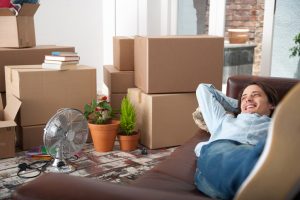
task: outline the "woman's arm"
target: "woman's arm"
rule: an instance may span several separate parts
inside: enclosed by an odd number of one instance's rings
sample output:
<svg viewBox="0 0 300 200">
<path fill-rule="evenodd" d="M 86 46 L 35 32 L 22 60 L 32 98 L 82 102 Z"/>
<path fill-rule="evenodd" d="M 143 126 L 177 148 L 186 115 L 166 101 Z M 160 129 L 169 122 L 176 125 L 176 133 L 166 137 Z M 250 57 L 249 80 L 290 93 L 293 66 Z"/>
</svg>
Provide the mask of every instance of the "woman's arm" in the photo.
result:
<svg viewBox="0 0 300 200">
<path fill-rule="evenodd" d="M 219 127 L 226 113 L 230 112 L 233 113 L 238 111 L 237 107 L 238 103 L 239 102 L 235 99 L 228 97 L 224 94 L 216 89 L 213 85 L 209 84 L 200 84 L 197 89 L 196 93 L 198 102 L 204 119 L 211 134 L 214 134 L 215 130 Z"/>
</svg>

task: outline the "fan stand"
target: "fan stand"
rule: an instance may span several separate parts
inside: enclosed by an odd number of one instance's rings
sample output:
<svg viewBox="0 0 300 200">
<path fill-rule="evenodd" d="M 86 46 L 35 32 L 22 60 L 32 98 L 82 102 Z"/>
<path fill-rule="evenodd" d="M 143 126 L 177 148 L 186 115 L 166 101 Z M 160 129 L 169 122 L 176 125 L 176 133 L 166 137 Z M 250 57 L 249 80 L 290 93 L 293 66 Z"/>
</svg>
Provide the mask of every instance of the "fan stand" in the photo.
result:
<svg viewBox="0 0 300 200">
<path fill-rule="evenodd" d="M 53 162 L 50 168 L 49 166 L 48 169 L 50 172 L 63 173 L 69 173 L 75 171 L 75 167 L 67 163 L 63 158 L 61 148 L 59 148 L 57 152 Z"/>
</svg>

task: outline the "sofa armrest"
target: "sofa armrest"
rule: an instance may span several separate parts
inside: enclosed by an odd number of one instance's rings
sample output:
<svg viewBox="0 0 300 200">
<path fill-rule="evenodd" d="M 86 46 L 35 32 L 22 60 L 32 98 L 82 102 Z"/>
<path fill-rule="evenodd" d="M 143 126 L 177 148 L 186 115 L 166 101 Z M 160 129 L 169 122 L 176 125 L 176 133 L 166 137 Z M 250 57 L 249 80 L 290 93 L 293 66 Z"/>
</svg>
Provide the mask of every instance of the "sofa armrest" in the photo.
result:
<svg viewBox="0 0 300 200">
<path fill-rule="evenodd" d="M 273 77 L 254 76 L 248 75 L 235 75 L 237 76 L 232 76 L 228 78 L 227 82 L 227 86 L 226 95 L 233 98 L 237 99 L 240 91 L 249 83 L 254 81 L 258 81 L 263 82 L 271 86 L 277 91 L 279 98 L 280 101 L 286 93 L 295 85 L 300 82 L 300 80 L 298 79 L 289 78 Z"/>
<path fill-rule="evenodd" d="M 134 187 L 127 185 L 120 185 L 118 184 L 101 182 L 100 180 L 71 176 L 72 175 L 48 173 L 41 176 L 17 189 L 13 195 L 13 199 L 18 200 L 27 200 L 31 199 L 37 200 L 41 199 L 48 200 L 79 200 L 86 199 L 90 200 L 107 199 L 113 200 L 116 199 L 130 200 L 139 199 L 147 200 L 160 199 L 170 199 L 174 200 L 183 199 L 199 199 L 199 197 L 195 196 L 191 196 L 179 194 L 172 192 L 166 192 L 164 191 L 138 187 Z"/>
</svg>

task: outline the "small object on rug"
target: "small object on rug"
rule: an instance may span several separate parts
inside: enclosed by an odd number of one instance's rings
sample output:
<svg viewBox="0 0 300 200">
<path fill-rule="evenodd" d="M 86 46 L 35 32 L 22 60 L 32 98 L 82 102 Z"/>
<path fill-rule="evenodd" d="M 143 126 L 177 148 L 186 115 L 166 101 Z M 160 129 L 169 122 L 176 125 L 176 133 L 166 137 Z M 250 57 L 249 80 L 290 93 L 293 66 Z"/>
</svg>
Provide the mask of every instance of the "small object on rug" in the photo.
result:
<svg viewBox="0 0 300 200">
<path fill-rule="evenodd" d="M 146 148 L 144 146 L 141 151 L 142 156 L 143 155 L 147 155 L 148 153 Z"/>
</svg>

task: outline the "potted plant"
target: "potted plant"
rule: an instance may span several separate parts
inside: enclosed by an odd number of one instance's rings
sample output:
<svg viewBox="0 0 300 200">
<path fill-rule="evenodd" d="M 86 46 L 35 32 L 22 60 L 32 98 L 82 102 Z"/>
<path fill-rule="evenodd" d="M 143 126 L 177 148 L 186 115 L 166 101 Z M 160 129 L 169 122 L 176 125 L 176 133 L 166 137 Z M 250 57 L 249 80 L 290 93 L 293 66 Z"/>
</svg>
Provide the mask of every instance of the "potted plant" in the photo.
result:
<svg viewBox="0 0 300 200">
<path fill-rule="evenodd" d="M 118 136 L 119 141 L 120 145 L 120 149 L 123 151 L 132 151 L 136 149 L 138 144 L 139 136 L 140 135 L 136 130 L 135 132 L 136 120 L 136 114 L 134 106 L 132 104 L 126 96 L 122 100 L 121 105 L 120 126 L 120 130 Z"/>
<path fill-rule="evenodd" d="M 295 45 L 293 47 L 289 49 L 290 51 L 290 58 L 292 57 L 296 57 L 300 58 L 300 33 L 299 33 L 293 38 Z M 295 76 L 298 78 L 300 78 L 300 60 L 298 60 L 298 64 L 297 71 L 296 70 Z"/>
<path fill-rule="evenodd" d="M 94 145 L 95 150 L 99 152 L 105 152 L 112 151 L 114 146 L 115 139 L 119 129 L 120 121 L 113 119 L 113 112 L 112 108 L 110 104 L 107 100 L 107 96 L 103 96 L 97 100 L 92 100 L 91 104 L 86 104 L 84 107 L 84 114 L 87 120 L 88 120 L 88 124 Z"/>
</svg>

